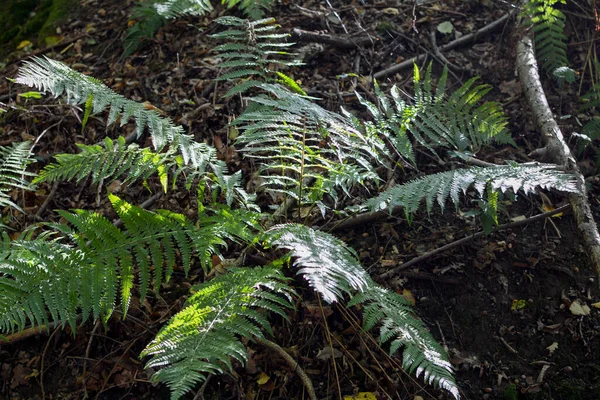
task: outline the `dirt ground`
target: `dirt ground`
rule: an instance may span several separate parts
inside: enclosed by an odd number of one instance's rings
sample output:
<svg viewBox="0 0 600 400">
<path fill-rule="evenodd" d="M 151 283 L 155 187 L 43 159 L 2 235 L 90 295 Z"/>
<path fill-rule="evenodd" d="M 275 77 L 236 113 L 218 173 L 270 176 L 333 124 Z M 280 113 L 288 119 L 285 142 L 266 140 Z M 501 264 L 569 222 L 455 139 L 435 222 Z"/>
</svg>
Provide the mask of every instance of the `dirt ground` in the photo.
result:
<svg viewBox="0 0 600 400">
<path fill-rule="evenodd" d="M 582 247 L 572 215 L 568 211 L 561 216 L 494 233 L 435 256 L 381 283 L 414 300 L 417 311 L 435 337 L 448 349 L 464 399 L 600 400 L 600 310 L 593 307 L 588 315 L 577 315 L 573 308 L 600 302 L 599 282 Z M 151 102 L 201 140 L 217 146 L 233 162 L 231 168 L 251 173 L 256 168 L 229 147 L 226 124 L 239 110 L 239 102 L 222 100 L 223 87 L 207 90 L 219 71 L 211 49 L 216 43 L 207 36 L 218 28 L 211 22 L 223 9 L 204 17 L 187 17 L 169 22 L 142 50 L 124 60 L 120 43 L 133 1 L 83 0 L 77 13 L 60 30 L 68 43 L 49 50 L 24 49 L 11 55 L 0 75 L 14 79 L 19 63 L 32 54 L 45 54 L 97 78 L 116 91 L 134 100 Z M 138 355 L 166 320 L 180 308 L 188 288 L 180 271 L 158 297 L 151 297 L 146 304 L 134 304 L 126 321 L 115 315 L 106 326 L 85 324 L 74 334 L 68 329 L 51 329 L 32 338 L 0 346 L 0 399 L 168 399 L 168 389 L 153 384 Z M 446 19 L 465 34 L 504 16 L 512 8 L 509 3 L 478 1 L 430 2 L 416 8 L 416 23 L 413 27 L 413 3 L 330 1 L 341 17 L 336 24 L 299 12 L 295 5 L 327 14 L 331 10 L 325 1 L 279 1 L 271 12 L 285 30 L 330 31 L 343 36 L 344 30 L 374 38 L 373 45 L 351 50 L 326 46 L 306 59 L 306 65 L 292 73 L 309 94 L 322 98 L 329 109 L 338 110 L 340 106 L 360 111 L 350 80 L 339 77 L 353 71 L 365 77 L 428 49 L 429 32 Z M 292 354 L 311 377 L 320 398 L 338 398 L 338 384 L 340 393 L 371 392 L 381 399 L 445 399 L 450 397 L 399 370 L 400 359 L 387 356 L 368 335 L 360 334 L 357 311 L 326 305 L 322 314 L 317 300 L 299 280 L 297 291 L 306 296 L 289 323 L 275 321 L 275 341 Z M 474 75 L 495 88 L 486 98 L 503 103 L 518 150 L 509 146 L 485 149 L 482 159 L 492 162 L 507 159 L 522 161 L 541 142 L 514 72 L 515 24 L 511 19 L 501 31 L 447 53 L 448 60 L 464 69 L 449 76 L 454 87 Z M 362 262 L 375 279 L 389 268 L 475 232 L 478 227 L 465 213 L 472 205 L 467 198 L 458 210 L 418 214 L 410 225 L 401 215 L 335 233 L 357 250 Z M 114 137 L 132 130 L 134 125 L 105 128 L 103 119 L 91 118 L 85 138 L 73 110 L 51 99 L 25 101 L 14 94 L 28 90 L 1 79 L 0 99 L 3 103 L 26 107 L 24 111 L 12 111 L 0 119 L 2 144 L 36 137 L 49 128 L 38 147 L 39 162 L 46 163 L 55 152 L 76 152 L 75 142 L 96 143 L 106 135 Z M 210 378 L 202 395 L 207 399 L 306 399 L 296 375 L 276 354 L 250 343 L 250 363 L 233 374 Z M 46 221 L 58 218 L 53 209 L 86 208 L 108 213 L 108 203 L 86 184 L 65 184 L 58 185 L 51 206 L 42 216 Z M 518 196 L 518 202 L 505 201 L 499 223 L 508 223 L 512 217 L 539 215 L 542 203 L 538 196 Z M 559 90 L 548 82 L 547 93 L 557 115 L 576 114 L 577 85 Z M 156 207 L 183 211 L 190 202 L 187 194 L 174 193 L 161 199 Z M 411 86 L 411 68 L 380 81 L 383 88 Z M 34 214 L 51 191 L 50 187 L 25 198 L 27 210 Z M 599 187 L 591 178 L 590 199 L 597 221 L 600 216 Z M 581 55 L 587 47 L 574 45 L 568 49 L 575 69 L 582 69 Z M 326 328 L 333 333 L 335 372 L 331 356 L 322 356 L 327 345 Z M 129 201 L 141 203 L 146 195 L 140 190 L 127 193 Z M 547 193 L 555 207 L 566 203 L 566 198 L 558 193 Z M 572 118 L 558 121 L 567 134 L 576 129 Z M 368 96 L 367 82 L 359 79 L 356 90 Z M 590 22 L 575 20 L 567 29 L 578 29 Z M 582 154 L 582 166 L 593 169 L 595 163 Z M 270 376 L 270 384 L 257 383 L 262 372 Z M 423 173 L 435 172 L 436 165 L 424 163 Z M 453 39 L 438 35 L 439 46 Z M 397 177 L 398 182 L 410 180 L 415 174 Z M 234 245 L 229 249 L 233 258 L 238 250 Z M 199 268 L 190 275 L 202 276 Z M 23 225 L 32 221 L 21 216 Z M 359 19 L 353 12 L 363 10 Z"/>
</svg>

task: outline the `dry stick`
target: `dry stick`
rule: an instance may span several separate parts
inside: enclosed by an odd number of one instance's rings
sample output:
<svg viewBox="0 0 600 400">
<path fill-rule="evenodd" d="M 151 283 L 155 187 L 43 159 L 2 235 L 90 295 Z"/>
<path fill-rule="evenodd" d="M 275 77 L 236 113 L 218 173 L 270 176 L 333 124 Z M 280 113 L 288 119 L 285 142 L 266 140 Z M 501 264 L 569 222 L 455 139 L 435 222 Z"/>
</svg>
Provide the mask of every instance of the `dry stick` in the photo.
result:
<svg viewBox="0 0 600 400">
<path fill-rule="evenodd" d="M 312 400 L 316 400 L 317 398 L 312 382 L 308 376 L 305 372 L 300 366 L 285 350 L 275 343 L 267 339 L 263 339 L 256 336 L 252 339 L 257 343 L 269 348 L 273 350 L 285 360 L 293 370 L 297 373 L 304 385 L 308 393 L 309 398 Z"/>
<path fill-rule="evenodd" d="M 445 45 L 441 46 L 438 50 L 442 52 L 448 51 L 460 46 L 471 42 L 498 29 L 507 22 L 514 12 L 514 10 L 495 21 L 485 26 L 474 33 L 463 36 Z M 376 79 L 380 79 L 410 67 L 415 63 L 419 63 L 427 57 L 427 54 L 423 54 L 409 59 L 378 72 L 372 76 Z"/>
<path fill-rule="evenodd" d="M 544 146 L 543 150 L 536 152 L 545 156 L 546 160 L 562 166 L 568 171 L 575 175 L 579 192 L 569 194 L 569 200 L 572 206 L 577 225 L 583 237 L 584 245 L 598 276 L 600 277 L 600 236 L 588 202 L 584 178 L 580 172 L 560 129 L 554 118 L 541 84 L 531 38 L 525 35 L 517 44 L 517 72 L 528 103 L 534 115 L 535 120 L 539 128 Z"/>
<path fill-rule="evenodd" d="M 370 45 L 375 41 L 369 37 L 347 38 L 321 33 L 312 32 L 294 28 L 292 32 L 292 38 L 299 41 L 321 43 L 331 45 L 335 47 L 346 49 L 351 49 L 360 47 L 364 45 Z"/>
<path fill-rule="evenodd" d="M 406 269 L 437 254 L 451 249 L 475 239 L 487 235 L 482 230 L 476 233 L 465 237 L 433 250 L 406 262 L 379 275 L 379 278 L 384 279 L 392 277 L 401 271 Z M 568 204 L 554 210 L 547 212 L 525 219 L 504 224 L 499 226 L 494 229 L 494 232 L 517 227 L 540 220 L 565 211 L 572 206 Z"/>
</svg>

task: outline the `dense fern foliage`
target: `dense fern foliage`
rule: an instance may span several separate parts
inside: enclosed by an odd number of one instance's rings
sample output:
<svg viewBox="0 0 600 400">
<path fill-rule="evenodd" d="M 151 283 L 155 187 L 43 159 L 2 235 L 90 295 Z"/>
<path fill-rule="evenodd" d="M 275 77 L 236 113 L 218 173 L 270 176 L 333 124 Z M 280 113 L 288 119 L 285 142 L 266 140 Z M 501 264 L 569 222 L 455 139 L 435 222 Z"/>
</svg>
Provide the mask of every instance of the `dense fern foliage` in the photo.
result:
<svg viewBox="0 0 600 400">
<path fill-rule="evenodd" d="M 566 43 L 567 39 L 564 33 L 565 21 L 565 16 L 556 6 L 559 4 L 566 4 L 566 0 L 527 0 L 523 11 L 526 16 L 525 23 L 533 27 L 536 57 L 544 70 L 560 81 L 565 81 L 571 84 L 575 79 L 575 72 L 568 67 L 567 48 Z"/>
<path fill-rule="evenodd" d="M 236 142 L 246 155 L 260 160 L 262 164 L 260 172 L 266 189 L 283 193 L 290 196 L 301 204 L 316 204 L 323 212 L 327 207 L 322 200 L 326 194 L 336 202 L 338 198 L 336 190 L 341 189 L 347 194 L 354 185 L 378 178 L 373 166 L 373 155 L 386 150 L 378 136 L 367 136 L 352 127 L 343 116 L 326 110 L 315 103 L 312 98 L 296 94 L 277 84 L 261 84 L 261 88 L 266 91 L 266 95 L 259 95 L 251 98 L 252 103 L 244 113 L 233 122 L 243 132 Z"/>
<path fill-rule="evenodd" d="M 22 67 L 16 81 L 66 97 L 69 104 L 85 104 L 84 123 L 90 115 L 109 109 L 107 125 L 135 120 L 137 139 L 147 130 L 152 138 L 153 150 L 124 140 L 107 138 L 99 145 L 79 145 L 79 154 L 56 156 L 56 162 L 44 168 L 35 182 L 79 181 L 90 175 L 94 184 L 119 178 L 130 184 L 157 175 L 164 191 L 180 180 L 185 181 L 184 190 L 196 190 L 198 202 L 197 215 L 191 218 L 166 210 L 146 211 L 110 194 L 109 199 L 124 228 L 118 228 L 105 216 L 85 210 L 57 211 L 63 222 L 43 225 L 47 230 L 12 240 L 3 233 L 0 254 L 0 333 L 57 320 L 74 326 L 77 316 L 107 319 L 119 304 L 125 315 L 135 288 L 142 298 L 169 280 L 177 264 L 187 273 L 196 266 L 202 267 L 206 281 L 193 288 L 183 310 L 174 316 L 142 353 L 149 358 L 148 367 L 159 369 L 153 378 L 170 386 L 173 399 L 182 397 L 211 374 L 230 372 L 234 361 L 247 362 L 245 342 L 271 332 L 269 313 L 284 318 L 293 305 L 294 290 L 282 267 L 290 264 L 325 301 L 362 305 L 365 330 L 378 327 L 381 345 L 390 344 L 390 353 L 403 349 L 403 368 L 459 397 L 447 355 L 403 298 L 377 285 L 360 263 L 355 251 L 335 236 L 300 224 L 284 223 L 275 226 L 261 214 L 242 187 L 242 170 L 228 174 L 228 165 L 216 158 L 216 150 L 184 133 L 183 128 L 143 104 L 126 99 L 95 79 L 75 72 L 62 63 L 36 57 Z M 389 174 L 398 166 L 419 167 L 418 151 L 428 150 L 439 160 L 449 156 L 471 157 L 490 142 L 510 143 L 506 120 L 498 104 L 481 101 L 491 87 L 470 80 L 453 93 L 446 93 L 447 69 L 434 83 L 430 66 L 424 73 L 414 68 L 414 97 L 404 100 L 396 86 L 391 89 L 391 99 L 376 85 L 377 105 L 358 97 L 373 119 L 365 122 L 348 111 L 334 112 L 320 106 L 317 99 L 307 95 L 291 77 L 290 68 L 299 65 L 293 60 L 286 34 L 279 33 L 272 18 L 252 22 L 226 16 L 217 22 L 230 28 L 212 37 L 228 41 L 217 48 L 225 62 L 220 79 L 234 84 L 225 97 L 239 99 L 245 110 L 231 123 L 241 131 L 236 143 L 241 153 L 260 162 L 259 177 L 264 191 L 281 193 L 295 201 L 300 219 L 303 206 L 318 206 L 324 217 L 330 209 L 341 210 L 344 199 L 355 195 L 360 184 L 374 193 L 383 173 Z M 500 191 L 531 192 L 537 187 L 571 192 L 578 190 L 574 178 L 551 165 L 510 163 L 506 166 L 478 167 L 453 170 L 423 177 L 388 189 L 366 202 L 363 210 L 378 211 L 402 205 L 408 217 L 424 204 L 428 212 L 436 201 L 443 210 L 449 198 L 456 205 L 472 186 L 495 209 Z M 233 242 L 254 248 L 277 249 L 276 261 L 265 267 L 229 268 L 224 275 L 208 280 L 212 257 Z M 28 147 L 19 145 L 4 151 L 6 186 L 25 187 L 23 171 L 29 156 Z M 175 0 L 147 3 L 163 19 L 191 13 L 201 14 L 211 10 L 207 0 Z M 267 2 L 223 1 L 227 4 L 250 8 Z"/>
<path fill-rule="evenodd" d="M 364 133 L 377 134 L 389 138 L 398 153 L 415 167 L 417 166 L 414 144 L 422 145 L 438 156 L 434 148 L 439 147 L 454 150 L 462 154 L 473 154 L 478 152 L 482 147 L 494 140 L 500 143 L 513 143 L 506 128 L 507 120 L 498 103 L 492 102 L 479 103 L 480 101 L 491 89 L 490 85 L 474 85 L 477 78 L 471 79 L 448 97 L 445 90 L 448 70 L 445 66 L 434 92 L 432 88 L 434 83 L 431 75 L 432 67 L 430 63 L 423 78 L 417 66 L 414 67 L 414 104 L 408 104 L 402 99 L 399 89 L 394 85 L 391 90 L 392 103 L 375 83 L 375 92 L 379 103 L 379 107 L 358 95 L 360 101 L 369 111 L 375 120 L 362 123 L 354 119 L 357 128 Z"/>
<path fill-rule="evenodd" d="M 31 142 L 22 142 L 20 143 L 14 143 L 10 146 L 0 146 L 0 207 L 10 207 L 22 211 L 20 207 L 11 199 L 11 191 L 15 189 L 21 189 L 28 190 L 32 186 L 26 181 L 25 177 L 30 177 L 36 174 L 26 171 L 27 165 L 32 161 L 30 152 L 31 146 Z"/>
<path fill-rule="evenodd" d="M 250 239 L 248 224 L 253 221 L 237 212 L 224 210 L 212 216 L 205 215 L 198 226 L 186 221 L 183 216 L 165 210 L 153 213 L 131 205 L 115 196 L 108 195 L 114 209 L 125 225 L 125 230 L 118 229 L 105 217 L 82 209 L 72 213 L 59 211 L 60 216 L 69 224 L 49 224 L 55 233 L 48 232 L 37 240 L 19 240 L 6 244 L 0 267 L 0 331 L 5 332 L 24 328 L 28 320 L 35 324 L 48 323 L 48 311 L 52 320 L 67 322 L 74 327 L 78 311 L 83 314 L 84 320 L 91 314 L 94 318 L 108 318 L 120 300 L 123 313 L 127 312 L 134 282 L 134 276 L 138 274 L 139 294 L 143 298 L 151 288 L 159 288 L 162 282 L 168 281 L 176 264 L 182 266 L 186 274 L 190 269 L 194 255 L 205 269 L 209 268 L 211 254 L 219 254 L 219 249 L 228 243 L 224 240 Z"/>
<path fill-rule="evenodd" d="M 240 338 L 264 337 L 262 330 L 271 331 L 270 324 L 261 311 L 268 311 L 287 319 L 285 310 L 293 307 L 292 297 L 294 293 L 279 269 L 273 267 L 233 268 L 226 274 L 193 288 L 194 293 L 187 301 L 183 310 L 173 317 L 141 354 L 152 356 L 146 367 L 161 367 L 153 378 L 158 381 L 167 383 L 171 390 L 173 399 L 178 399 L 206 379 L 209 374 L 222 373 L 232 370 L 231 358 L 245 364 L 248 357 L 245 347 Z"/>
<path fill-rule="evenodd" d="M 313 289 L 321 294 L 322 298 L 331 303 L 344 300 L 344 295 L 349 295 L 354 292 L 364 290 L 366 286 L 372 284 L 370 277 L 360 264 L 357 254 L 342 241 L 327 233 L 317 231 L 300 224 L 285 224 L 275 226 L 265 233 L 265 237 L 268 243 L 277 247 L 290 250 L 289 255 L 294 258 L 294 264 L 299 268 L 298 274 L 303 275 Z"/>
</svg>

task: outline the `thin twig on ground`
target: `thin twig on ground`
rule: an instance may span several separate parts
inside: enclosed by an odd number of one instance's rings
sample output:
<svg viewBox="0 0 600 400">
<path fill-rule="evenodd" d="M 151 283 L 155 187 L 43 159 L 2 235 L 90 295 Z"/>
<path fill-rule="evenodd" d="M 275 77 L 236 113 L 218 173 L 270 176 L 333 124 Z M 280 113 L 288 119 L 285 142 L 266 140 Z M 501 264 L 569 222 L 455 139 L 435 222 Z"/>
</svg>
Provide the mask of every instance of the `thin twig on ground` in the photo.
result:
<svg viewBox="0 0 600 400">
<path fill-rule="evenodd" d="M 482 230 L 476 233 L 455 241 L 426 253 L 387 271 L 379 276 L 380 279 L 385 279 L 390 278 L 402 271 L 437 254 L 451 249 L 478 238 L 487 235 Z M 568 210 L 571 206 L 568 204 L 554 210 L 547 212 L 525 219 L 504 224 L 499 226 L 494 229 L 495 232 L 502 230 L 514 228 L 547 218 L 551 216 Z"/>
<path fill-rule="evenodd" d="M 372 38 L 363 36 L 354 38 L 350 37 L 346 38 L 345 37 L 335 36 L 323 33 L 312 32 L 296 28 L 292 29 L 292 38 L 295 40 L 305 42 L 311 42 L 325 44 L 344 49 L 351 49 L 373 44 L 376 41 Z"/>
<path fill-rule="evenodd" d="M 473 33 L 464 36 L 438 48 L 440 52 L 444 52 L 466 44 L 476 40 L 502 27 L 514 13 L 513 11 Z M 397 64 L 378 72 L 372 76 L 376 79 L 380 79 L 393 74 L 407 68 L 412 67 L 413 64 L 422 62 L 427 56 L 427 54 L 422 54 Z"/>
</svg>

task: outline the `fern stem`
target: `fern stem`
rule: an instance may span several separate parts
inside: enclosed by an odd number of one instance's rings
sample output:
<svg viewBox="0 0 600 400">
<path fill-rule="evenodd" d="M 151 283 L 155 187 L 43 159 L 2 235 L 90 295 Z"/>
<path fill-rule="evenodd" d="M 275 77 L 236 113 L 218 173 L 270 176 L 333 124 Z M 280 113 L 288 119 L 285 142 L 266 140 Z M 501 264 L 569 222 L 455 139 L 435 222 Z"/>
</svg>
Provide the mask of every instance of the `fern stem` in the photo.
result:
<svg viewBox="0 0 600 400">
<path fill-rule="evenodd" d="M 317 398 L 312 382 L 304 370 L 300 366 L 285 350 L 275 343 L 267 339 L 263 339 L 255 336 L 253 339 L 256 343 L 260 344 L 273 350 L 285 360 L 291 368 L 291 369 L 297 373 L 301 380 L 311 400 L 317 400 Z"/>
</svg>

